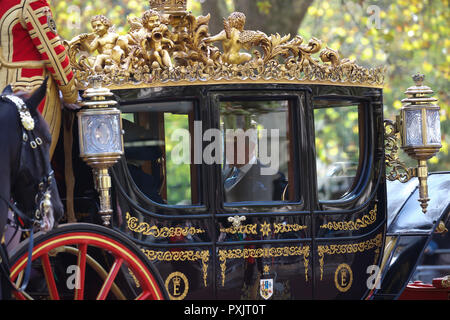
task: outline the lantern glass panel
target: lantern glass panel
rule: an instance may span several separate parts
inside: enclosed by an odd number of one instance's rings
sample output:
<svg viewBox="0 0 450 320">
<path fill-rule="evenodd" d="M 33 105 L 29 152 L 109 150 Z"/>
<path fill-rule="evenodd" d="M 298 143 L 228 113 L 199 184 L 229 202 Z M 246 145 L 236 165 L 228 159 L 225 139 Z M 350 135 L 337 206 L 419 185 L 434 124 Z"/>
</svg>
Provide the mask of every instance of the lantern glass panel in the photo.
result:
<svg viewBox="0 0 450 320">
<path fill-rule="evenodd" d="M 117 114 L 107 114 L 85 115 L 82 116 L 81 121 L 83 136 L 83 140 L 84 154 L 94 155 L 98 155 L 110 153 L 122 153 L 121 127 L 120 124 L 120 114 L 116 113 Z"/>
<path fill-rule="evenodd" d="M 422 117 L 421 110 L 414 109 L 416 110 L 406 110 L 405 113 L 406 137 L 405 142 L 406 140 L 406 146 L 412 146 L 423 145 L 422 134 Z"/>
<path fill-rule="evenodd" d="M 439 110 L 427 110 L 427 144 L 440 144 L 441 142 L 440 118 L 439 111 Z"/>
</svg>

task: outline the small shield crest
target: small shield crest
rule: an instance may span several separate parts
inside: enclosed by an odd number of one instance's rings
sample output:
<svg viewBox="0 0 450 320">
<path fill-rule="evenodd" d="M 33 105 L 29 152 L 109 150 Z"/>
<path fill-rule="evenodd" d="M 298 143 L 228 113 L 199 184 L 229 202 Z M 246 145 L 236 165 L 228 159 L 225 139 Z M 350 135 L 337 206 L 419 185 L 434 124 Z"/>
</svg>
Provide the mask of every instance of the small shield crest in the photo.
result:
<svg viewBox="0 0 450 320">
<path fill-rule="evenodd" d="M 261 279 L 260 282 L 260 295 L 266 300 L 268 300 L 273 294 L 273 279 Z"/>
</svg>

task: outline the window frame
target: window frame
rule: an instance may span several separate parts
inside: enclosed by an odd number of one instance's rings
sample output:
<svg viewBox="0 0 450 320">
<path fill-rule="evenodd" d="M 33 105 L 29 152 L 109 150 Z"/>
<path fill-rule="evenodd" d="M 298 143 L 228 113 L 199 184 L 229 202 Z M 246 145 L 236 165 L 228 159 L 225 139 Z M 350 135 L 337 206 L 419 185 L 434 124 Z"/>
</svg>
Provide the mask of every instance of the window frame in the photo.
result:
<svg viewBox="0 0 450 320">
<path fill-rule="evenodd" d="M 353 202 L 359 197 L 367 184 L 371 170 L 372 160 L 373 154 L 370 132 L 372 132 L 373 120 L 372 122 L 371 100 L 365 97 L 354 96 L 330 95 L 325 96 L 319 96 L 313 97 L 311 106 L 312 112 L 312 131 L 313 137 L 312 142 L 314 146 L 314 176 L 316 188 L 316 200 L 320 207 L 331 207 L 335 205 L 340 206 Z M 353 106 L 358 106 L 358 129 L 359 151 L 358 167 L 351 186 L 339 199 L 327 200 L 323 200 L 319 198 L 318 189 L 318 177 L 316 164 L 317 158 L 315 119 L 315 110 L 333 107 L 332 103 L 340 103 L 344 105 L 335 107 L 339 108 Z M 331 105 L 325 106 L 317 106 L 317 101 L 329 101 Z"/>
<path fill-rule="evenodd" d="M 177 211 L 184 211 L 195 210 L 193 213 L 186 212 L 188 215 L 193 214 L 198 214 L 198 210 L 207 212 L 208 200 L 206 193 L 207 187 L 204 186 L 204 178 L 207 174 L 204 164 L 196 164 L 192 161 L 194 144 L 195 141 L 191 140 L 191 151 L 190 155 L 191 159 L 190 170 L 191 204 L 184 204 L 180 205 L 156 202 L 146 196 L 133 179 L 129 171 L 126 172 L 135 190 L 143 201 L 150 205 L 156 211 L 165 214 L 173 209 Z M 154 104 L 160 109 L 154 112 L 161 113 L 158 117 L 167 112 L 172 112 L 169 110 L 164 110 L 164 104 L 190 103 L 192 107 L 191 111 L 187 113 L 179 113 L 187 116 L 189 129 L 192 139 L 194 139 L 193 131 L 191 131 L 194 121 L 202 121 L 202 115 L 201 104 L 198 98 L 194 97 L 159 97 L 155 99 L 147 99 L 140 101 L 134 101 L 131 103 L 125 103 L 121 104 L 121 110 L 123 114 L 150 113 L 151 111 L 149 105 Z M 166 150 L 164 150 L 164 172 L 167 172 L 166 166 L 167 158 L 165 155 Z M 198 201 L 194 204 L 193 197 L 197 196 Z M 126 151 L 124 155 L 126 160 Z M 167 184 L 166 178 L 164 183 Z M 193 187 L 196 189 L 194 193 Z M 191 119 L 193 119 L 191 124 Z"/>
<path fill-rule="evenodd" d="M 291 139 L 289 143 L 290 162 L 289 167 L 293 167 L 294 171 L 292 174 L 295 184 L 293 188 L 294 192 L 295 200 L 283 201 L 256 201 L 234 202 L 226 202 L 224 197 L 223 182 L 221 172 L 222 166 L 217 164 L 216 171 L 216 186 L 218 187 L 216 200 L 219 209 L 219 213 L 224 211 L 243 210 L 249 212 L 264 212 L 270 208 L 280 208 L 289 206 L 291 212 L 287 213 L 294 215 L 299 211 L 307 211 L 306 206 L 309 198 L 304 190 L 306 184 L 301 183 L 301 176 L 304 175 L 307 181 L 306 172 L 302 172 L 307 162 L 302 158 L 299 155 L 306 142 L 302 137 L 301 131 L 306 131 L 306 123 L 304 117 L 300 114 L 306 112 L 307 104 L 307 90 L 300 88 L 293 90 L 284 89 L 274 90 L 267 89 L 225 90 L 217 90 L 208 92 L 208 94 L 212 117 L 212 127 L 220 130 L 220 102 L 265 101 L 289 101 L 288 120 L 290 124 L 289 135 Z M 279 213 L 285 215 L 285 211 Z"/>
</svg>

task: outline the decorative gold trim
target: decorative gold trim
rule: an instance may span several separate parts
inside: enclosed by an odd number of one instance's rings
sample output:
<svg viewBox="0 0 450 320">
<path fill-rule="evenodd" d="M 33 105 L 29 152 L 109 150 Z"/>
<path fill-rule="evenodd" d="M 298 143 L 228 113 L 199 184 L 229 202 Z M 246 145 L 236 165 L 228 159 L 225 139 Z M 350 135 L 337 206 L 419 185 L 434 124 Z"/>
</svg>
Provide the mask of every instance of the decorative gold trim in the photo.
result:
<svg viewBox="0 0 450 320">
<path fill-rule="evenodd" d="M 266 265 L 264 265 L 263 269 L 263 273 L 264 275 L 268 275 L 270 272 L 270 266 Z"/>
<path fill-rule="evenodd" d="M 165 87 L 204 85 L 243 84 L 251 84 L 255 85 L 266 84 L 276 84 L 281 85 L 285 84 L 314 85 L 344 86 L 349 87 L 356 87 L 375 88 L 382 89 L 383 85 L 376 85 L 352 83 L 343 83 L 328 81 L 300 80 L 290 80 L 286 79 L 270 80 L 259 79 L 257 80 L 247 79 L 243 80 L 235 79 L 221 79 L 219 80 L 198 81 L 178 80 L 169 80 L 163 83 L 159 82 L 152 83 L 142 82 L 127 82 L 123 81 L 123 83 L 109 83 L 105 82 L 104 86 L 112 90 L 143 89 Z M 78 81 L 78 89 L 83 90 L 89 86 L 87 83 L 81 84 Z M 106 77 L 103 81 L 110 81 Z"/>
<path fill-rule="evenodd" d="M 338 230 L 354 231 L 362 229 L 367 227 L 375 222 L 376 222 L 377 212 L 377 206 L 375 203 L 374 209 L 370 210 L 368 214 L 365 215 L 361 218 L 356 219 L 356 221 L 341 221 L 337 222 L 335 221 L 331 221 L 327 223 L 320 226 L 321 229 L 325 229 L 337 231 Z"/>
<path fill-rule="evenodd" d="M 166 238 L 180 236 L 186 236 L 191 235 L 202 234 L 206 232 L 205 230 L 199 228 L 191 227 L 164 227 L 160 228 L 154 225 L 152 226 L 146 222 L 139 222 L 138 218 L 131 216 L 129 212 L 126 212 L 125 219 L 126 217 L 127 225 L 128 229 L 134 232 L 155 237 L 156 238 Z"/>
<path fill-rule="evenodd" d="M 391 181 L 399 180 L 401 183 L 405 183 L 412 179 L 416 174 L 414 168 L 408 168 L 405 163 L 400 160 L 398 156 L 398 149 L 399 149 L 397 141 L 398 140 L 397 135 L 400 131 L 399 124 L 400 118 L 398 118 L 396 122 L 389 120 L 384 120 L 385 134 L 385 160 L 386 168 L 392 168 L 386 178 Z"/>
<path fill-rule="evenodd" d="M 131 270 L 130 268 L 127 268 L 130 275 L 133 279 L 137 288 L 140 288 L 141 286 L 139 281 Z"/>
<path fill-rule="evenodd" d="M 45 67 L 45 62 L 41 61 L 29 61 L 11 62 L 7 61 L 3 56 L 1 50 L 0 52 L 0 69 L 4 67 L 4 68 L 11 69 L 32 68 L 36 68 L 36 69 Z"/>
<path fill-rule="evenodd" d="M 448 230 L 443 220 L 440 220 L 435 230 L 435 233 L 438 234 L 442 234 L 448 232 Z"/>
<path fill-rule="evenodd" d="M 147 257 L 150 261 L 163 261 L 167 262 L 178 261 L 188 261 L 195 262 L 201 259 L 202 265 L 202 270 L 203 274 L 204 286 L 207 287 L 207 273 L 210 254 L 209 250 L 204 250 L 196 251 L 192 250 L 170 251 L 159 251 L 148 249 L 142 249 L 143 252 Z"/>
<path fill-rule="evenodd" d="M 219 232 L 230 234 L 247 234 L 258 235 L 258 229 L 257 231 L 258 225 L 261 226 L 259 230 L 263 236 L 268 236 L 273 231 L 274 234 L 279 234 L 291 232 L 296 232 L 307 229 L 307 226 L 298 224 L 276 223 L 270 224 L 265 221 L 262 224 L 251 224 L 242 225 L 237 228 L 235 227 L 221 228 Z"/>
<path fill-rule="evenodd" d="M 320 245 L 317 247 L 318 251 L 320 270 L 320 280 L 323 280 L 324 256 L 326 255 L 343 254 L 352 254 L 360 252 L 364 252 L 376 248 L 375 257 L 378 258 L 379 254 L 379 250 L 382 245 L 383 234 L 381 233 L 373 238 L 362 242 L 357 243 L 343 244 Z"/>
<path fill-rule="evenodd" d="M 384 249 L 383 256 L 381 260 L 380 267 L 380 272 L 382 273 L 391 254 L 394 249 L 398 239 L 398 237 L 387 236 L 385 240 L 385 244 Z M 375 252 L 376 252 L 373 265 L 374 264 L 375 266 L 377 263 L 380 252 L 380 248 L 377 248 Z M 377 277 L 375 281 L 374 288 L 376 288 L 380 285 L 381 277 Z"/>
<path fill-rule="evenodd" d="M 296 232 L 307 229 L 307 226 L 303 225 L 296 224 L 280 223 L 275 223 L 273 224 L 274 230 L 274 234 L 282 233 L 295 232 Z"/>
<path fill-rule="evenodd" d="M 218 254 L 220 263 L 221 275 L 221 283 L 223 287 L 225 285 L 226 273 L 226 264 L 228 259 L 267 258 L 285 257 L 294 256 L 303 256 L 304 258 L 305 278 L 308 282 L 308 266 L 309 262 L 310 246 L 306 245 L 304 246 L 276 247 L 268 248 L 255 248 L 233 249 L 219 249 Z"/>
<path fill-rule="evenodd" d="M 263 224 L 261 224 L 260 232 L 261 232 L 263 236 L 268 236 L 271 231 L 270 224 L 268 224 L 265 220 Z"/>
<path fill-rule="evenodd" d="M 233 234 L 250 234 L 257 235 L 258 233 L 256 229 L 257 228 L 257 224 L 245 224 L 247 225 L 242 225 L 238 227 L 230 226 L 232 227 L 224 228 L 220 228 L 220 232 L 222 233 Z"/>
<path fill-rule="evenodd" d="M 327 47 L 322 50 L 322 42 L 314 37 L 306 43 L 301 36 L 267 35 L 263 32 L 244 29 L 246 17 L 243 13 L 235 12 L 224 20 L 224 30 L 217 35 L 211 36 L 208 32 L 210 15 L 195 17 L 191 13 L 177 10 L 171 13 L 170 7 L 165 13 L 152 10 L 146 11 L 141 18 L 128 18 L 130 32 L 121 35 L 116 33 L 106 17 L 95 21 L 104 21 L 104 29 L 95 29 L 95 33 L 77 36 L 67 43 L 70 60 L 75 73 L 79 89 L 86 89 L 89 85 L 87 78 L 94 74 L 99 73 L 105 76 L 104 83 L 111 89 L 140 88 L 173 85 L 199 85 L 227 83 L 306 83 L 373 87 L 382 88 L 384 80 L 384 67 L 368 68 L 357 65 L 354 60 L 342 59 L 337 51 Z M 173 3 L 154 1 L 157 9 L 165 10 Z M 223 52 L 215 45 L 216 41 L 222 43 Z M 317 53 L 320 60 L 312 56 Z"/>
<path fill-rule="evenodd" d="M 53 157 L 54 151 L 56 148 L 59 138 L 61 129 L 62 113 L 62 108 L 58 87 L 53 78 L 49 76 L 47 87 L 47 92 L 45 100 L 45 105 L 42 114 L 47 123 L 48 123 L 52 138 L 49 152 L 51 157 Z"/>
</svg>

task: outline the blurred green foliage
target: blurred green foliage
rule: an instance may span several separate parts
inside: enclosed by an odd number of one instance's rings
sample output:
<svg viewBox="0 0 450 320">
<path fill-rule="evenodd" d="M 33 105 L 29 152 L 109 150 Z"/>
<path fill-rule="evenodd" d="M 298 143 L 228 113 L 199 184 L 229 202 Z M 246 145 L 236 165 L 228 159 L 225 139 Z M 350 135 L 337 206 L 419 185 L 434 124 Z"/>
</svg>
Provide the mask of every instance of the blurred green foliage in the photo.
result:
<svg viewBox="0 0 450 320">
<path fill-rule="evenodd" d="M 333 1 L 314 1 L 313 5 L 309 7 L 307 15 L 301 26 L 299 33 L 306 38 L 314 36 L 320 39 L 330 48 L 338 49 L 342 57 L 354 59 L 360 64 L 366 66 L 384 65 L 387 69 L 384 92 L 385 118 L 394 119 L 402 105 L 401 100 L 405 97 L 404 93 L 406 89 L 414 84 L 410 77 L 418 71 L 426 75 L 425 84 L 433 89 L 441 107 L 441 118 L 442 148 L 440 153 L 429 161 L 431 171 L 444 170 L 450 170 L 450 157 L 449 153 L 450 133 L 450 108 L 449 85 L 450 58 L 449 54 L 450 44 L 450 13 L 448 0 L 436 1 L 403 0 L 391 1 L 387 0 L 369 1 L 349 1 L 335 0 Z M 374 19 L 379 12 L 379 20 Z"/>
<path fill-rule="evenodd" d="M 316 165 L 319 194 L 319 200 L 332 200 L 340 198 L 352 184 L 358 166 L 360 153 L 359 150 L 359 132 L 358 109 L 357 105 L 349 106 L 331 106 L 324 108 L 319 108 L 314 110 L 314 118 L 316 153 Z"/>
<path fill-rule="evenodd" d="M 387 67 L 387 73 L 384 91 L 385 117 L 393 120 L 401 105 L 401 101 L 404 97 L 404 91 L 413 84 L 411 77 L 415 72 L 423 72 L 426 76 L 425 84 L 433 89 L 441 107 L 442 148 L 440 153 L 430 161 L 430 170 L 450 170 L 450 156 L 449 152 L 450 134 L 450 100 L 449 96 L 450 44 L 450 19 L 449 0 L 430 0 L 426 1 L 416 0 L 340 0 L 316 1 L 309 6 L 307 14 L 302 23 L 299 32 L 306 40 L 313 36 L 323 41 L 324 46 L 339 50 L 341 57 L 355 59 L 358 64 L 369 66 L 383 65 Z M 118 32 L 125 32 L 128 27 L 126 20 L 127 15 L 140 16 L 148 7 L 148 1 L 128 0 L 91 0 L 87 1 L 75 0 L 69 2 L 61 0 L 50 0 L 60 33 L 64 38 L 69 39 L 81 33 L 90 32 L 90 17 L 97 14 L 107 15 L 113 22 Z M 258 0 L 258 7 L 261 12 L 270 16 L 272 0 Z M 195 14 L 201 14 L 201 0 L 190 0 L 187 7 Z M 226 0 L 228 9 L 233 11 L 233 0 Z"/>
<path fill-rule="evenodd" d="M 189 129 L 188 115 L 165 113 L 164 116 L 165 142 L 166 166 L 167 203 L 171 205 L 184 205 L 191 204 L 191 174 L 190 165 L 186 163 L 177 164 L 177 161 L 172 160 L 172 152 L 176 145 L 177 145 L 183 142 L 180 140 L 173 140 L 173 134 L 176 129 L 183 129 L 188 131 Z M 187 159 L 191 158 L 190 153 Z"/>
</svg>

